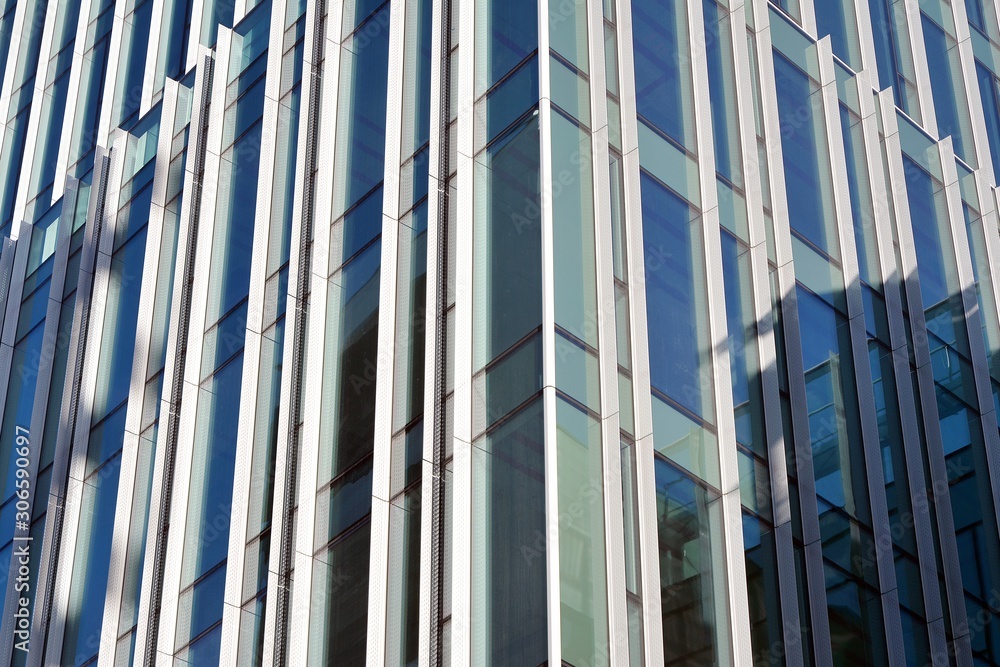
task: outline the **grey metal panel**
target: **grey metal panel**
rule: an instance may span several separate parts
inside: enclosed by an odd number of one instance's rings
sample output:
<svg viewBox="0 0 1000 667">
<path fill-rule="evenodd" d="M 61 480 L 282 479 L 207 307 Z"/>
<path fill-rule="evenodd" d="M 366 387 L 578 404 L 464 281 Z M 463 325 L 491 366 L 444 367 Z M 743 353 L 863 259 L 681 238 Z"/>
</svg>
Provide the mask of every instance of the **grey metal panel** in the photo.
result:
<svg viewBox="0 0 1000 667">
<path fill-rule="evenodd" d="M 603 468 L 601 488 L 604 509 L 606 581 L 608 620 L 608 642 L 606 659 L 612 664 L 629 663 L 628 620 L 625 569 L 623 495 L 621 481 L 621 438 L 619 414 L 620 406 L 618 376 L 615 288 L 611 220 L 607 86 L 605 28 L 602 3 L 590 2 L 586 4 L 590 81 L 591 152 L 590 164 L 592 172 L 597 284 L 597 311 L 592 322 L 598 333 L 600 395 L 601 400 Z"/>
</svg>

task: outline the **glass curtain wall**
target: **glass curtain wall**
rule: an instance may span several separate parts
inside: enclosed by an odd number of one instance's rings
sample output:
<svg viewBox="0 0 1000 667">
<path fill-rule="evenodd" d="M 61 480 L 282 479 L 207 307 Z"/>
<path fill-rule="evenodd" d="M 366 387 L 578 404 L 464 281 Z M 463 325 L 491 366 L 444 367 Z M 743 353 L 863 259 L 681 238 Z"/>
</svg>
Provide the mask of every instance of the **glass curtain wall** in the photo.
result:
<svg viewBox="0 0 1000 667">
<path fill-rule="evenodd" d="M 330 234 L 330 267 L 322 267 L 329 279 L 322 400 L 316 518 L 313 541 L 314 563 L 308 664 L 360 664 L 366 659 L 367 639 L 373 448 L 375 423 L 375 379 L 378 357 L 379 302 L 382 238 L 390 3 L 366 0 L 345 3 L 340 55 L 340 77 L 334 169 L 333 226 L 317 228 L 316 234 Z"/>
</svg>

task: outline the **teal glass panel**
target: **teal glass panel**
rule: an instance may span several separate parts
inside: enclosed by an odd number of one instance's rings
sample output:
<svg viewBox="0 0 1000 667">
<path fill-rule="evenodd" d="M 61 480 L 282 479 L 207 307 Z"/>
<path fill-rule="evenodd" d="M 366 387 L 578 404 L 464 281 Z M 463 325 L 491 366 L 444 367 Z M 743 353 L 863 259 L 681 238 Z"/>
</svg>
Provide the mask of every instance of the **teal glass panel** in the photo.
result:
<svg viewBox="0 0 1000 667">
<path fill-rule="evenodd" d="M 476 201 L 473 276 L 473 351 L 474 369 L 478 370 L 541 324 L 542 313 L 540 200 L 541 194 L 539 133 L 537 116 L 531 116 L 507 132 L 477 158 L 475 175 Z"/>
<path fill-rule="evenodd" d="M 597 287 L 591 140 L 590 134 L 560 114 L 551 114 L 552 149 L 552 192 L 555 293 L 555 323 L 591 347 L 597 347 Z"/>
<path fill-rule="evenodd" d="M 474 444 L 472 454 L 473 483 L 472 522 L 472 665 L 538 665 L 546 662 L 548 651 L 546 575 L 545 474 L 543 403 L 537 400 L 516 413 Z"/>
<path fill-rule="evenodd" d="M 568 664 L 602 666 L 610 665 L 608 653 L 608 614 L 603 495 L 604 484 L 601 421 L 560 398 L 556 404 L 559 531 L 560 614 L 562 657 Z"/>
</svg>

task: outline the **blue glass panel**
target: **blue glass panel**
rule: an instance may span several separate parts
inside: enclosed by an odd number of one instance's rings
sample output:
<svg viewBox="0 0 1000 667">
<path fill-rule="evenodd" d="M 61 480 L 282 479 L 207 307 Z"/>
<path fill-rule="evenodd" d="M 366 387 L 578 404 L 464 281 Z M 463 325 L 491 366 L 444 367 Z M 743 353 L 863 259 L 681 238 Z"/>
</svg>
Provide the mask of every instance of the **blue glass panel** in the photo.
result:
<svg viewBox="0 0 1000 667">
<path fill-rule="evenodd" d="M 154 4 L 153 0 L 140 0 L 126 24 L 129 28 L 128 47 L 128 53 L 124 57 L 124 86 L 121 92 L 122 98 L 119 102 L 121 109 L 118 121 L 127 126 L 129 121 L 135 117 L 138 113 L 141 100 L 151 16 Z"/>
<path fill-rule="evenodd" d="M 203 424 L 206 432 L 204 440 L 196 446 L 209 449 L 204 459 L 204 472 L 200 473 L 203 482 L 200 488 L 192 488 L 192 495 L 199 498 L 200 514 L 189 518 L 189 530 L 193 529 L 203 536 L 198 543 L 197 554 L 186 554 L 185 557 L 197 557 L 194 578 L 202 575 L 228 556 L 228 539 L 231 510 L 233 477 L 240 406 L 243 360 L 241 354 L 217 372 L 212 382 L 210 396 L 203 392 L 200 398 L 198 421 Z"/>
<path fill-rule="evenodd" d="M 869 210 L 869 202 L 861 199 L 861 186 L 857 165 L 856 156 L 864 156 L 864 145 L 855 146 L 855 139 L 851 129 L 854 124 L 852 115 L 847 107 L 841 103 L 840 110 L 842 133 L 845 151 L 849 191 L 860 278 L 870 285 L 881 286 L 881 277 L 872 273 L 872 266 L 868 255 L 871 250 L 877 252 L 877 247 L 869 247 L 867 240 L 868 229 L 874 225 L 874 219 L 865 215 Z M 871 259 L 877 262 L 877 256 Z"/>
<path fill-rule="evenodd" d="M 870 525 L 863 448 L 854 379 L 853 362 L 849 324 L 843 316 L 815 295 L 800 286 L 796 289 L 808 410 L 808 416 L 817 494 L 834 506 L 843 508 L 852 513 L 852 517 Z"/>
<path fill-rule="evenodd" d="M 846 24 L 843 4 L 844 0 L 822 0 L 815 3 L 817 30 L 820 38 L 827 35 L 831 37 L 832 47 L 834 54 L 846 63 L 851 63 L 849 44 L 851 37 L 848 32 L 848 25 Z M 853 5 L 853 0 L 849 0 L 849 4 Z M 851 5 L 850 11 L 855 11 Z"/>
<path fill-rule="evenodd" d="M 680 32 L 686 30 L 685 26 L 679 24 L 678 0 L 632 0 L 633 22 L 633 41 L 635 49 L 635 70 L 636 102 L 638 114 L 681 145 L 685 142 L 685 106 L 688 102 L 685 98 L 686 86 L 681 82 L 688 77 L 681 69 L 689 66 L 689 56 L 680 51 Z"/>
<path fill-rule="evenodd" d="M 777 561 L 775 549 L 773 530 L 762 521 L 744 512 L 743 517 L 743 529 L 747 583 L 750 608 L 751 640 L 755 667 L 763 667 L 775 664 L 777 649 L 782 646 L 783 638 L 781 623 L 780 595 L 778 590 Z"/>
<path fill-rule="evenodd" d="M 1000 174 L 1000 83 L 990 69 L 977 61 L 976 66 L 982 103 L 995 178 Z"/>
<path fill-rule="evenodd" d="M 320 645 L 309 651 L 317 654 L 317 664 L 330 665 L 365 665 L 367 642 L 367 632 L 371 525 L 368 521 L 361 526 L 333 544 L 323 558 L 316 561 L 316 568 L 323 570 L 321 575 L 314 575 L 314 581 L 325 582 L 325 589 L 317 589 L 316 594 L 325 600 L 325 613 L 314 613 L 314 619 L 323 619 L 323 626 L 311 633 Z"/>
<path fill-rule="evenodd" d="M 216 312 L 225 314 L 246 296 L 250 272 L 256 208 L 256 188 L 260 157 L 261 123 L 257 124 L 234 144 L 233 155 L 234 161 L 232 167 L 234 178 L 229 189 L 227 212 L 229 220 L 225 261 L 217 263 L 212 269 L 221 270 L 221 275 L 213 276 L 211 280 L 221 283 L 221 301 Z"/>
<path fill-rule="evenodd" d="M 429 140 L 430 118 L 431 67 L 432 37 L 432 14 L 433 4 L 432 0 L 417 0 L 417 9 L 416 19 L 419 25 L 419 30 L 415 33 L 418 40 L 416 99 L 413 108 L 416 117 L 412 121 L 416 129 L 414 146 L 421 146 Z"/>
<path fill-rule="evenodd" d="M 891 86 L 893 90 L 895 103 L 905 112 L 907 108 L 907 97 L 904 93 L 905 87 L 905 81 L 901 73 L 899 63 L 901 58 L 899 41 L 897 36 L 895 23 L 891 17 L 891 0 L 869 0 L 869 4 L 880 84 L 884 87 Z"/>
<path fill-rule="evenodd" d="M 105 318 L 101 358 L 98 370 L 98 379 L 105 384 L 99 387 L 94 406 L 94 420 L 100 420 L 109 410 L 127 401 L 130 386 L 135 339 L 146 244 L 146 227 L 144 223 L 137 234 L 120 250 L 114 254 L 111 261 L 108 309 Z"/>
<path fill-rule="evenodd" d="M 370 456 L 361 464 L 354 467 L 335 481 L 331 486 L 329 497 L 328 535 L 335 538 L 364 518 L 371 512 L 372 468 L 372 460 Z"/>
<path fill-rule="evenodd" d="M 829 239 L 822 194 L 826 184 L 822 181 L 820 148 L 817 144 L 817 136 L 822 119 L 817 117 L 818 107 L 810 98 L 817 91 L 814 82 L 791 61 L 779 52 L 774 51 L 774 63 L 778 109 L 782 127 L 782 148 L 789 219 L 792 228 L 820 249 L 834 257 L 838 255 L 836 241 Z"/>
<path fill-rule="evenodd" d="M 477 215 L 476 246 L 483 259 L 476 266 L 474 307 L 477 356 L 475 365 L 477 370 L 511 346 L 541 324 L 542 312 L 541 294 L 540 155 L 538 120 L 536 115 L 521 123 L 488 148 L 484 157 L 477 161 L 476 197 L 482 213 Z"/>
<path fill-rule="evenodd" d="M 948 344 L 953 345 L 960 341 L 959 334 L 964 318 L 964 312 L 950 286 L 945 254 L 951 239 L 942 237 L 942 225 L 938 218 L 938 204 L 935 200 L 940 187 L 916 162 L 904 154 L 903 163 L 906 180 L 906 188 L 911 220 L 921 293 L 929 330 Z"/>
<path fill-rule="evenodd" d="M 166 77 L 175 79 L 184 74 L 186 62 L 186 50 L 191 26 L 190 19 L 190 4 L 193 0 L 170 0 L 170 10 L 165 13 L 165 17 L 161 26 L 163 33 L 161 43 L 166 49 L 163 59 L 164 72 Z"/>
<path fill-rule="evenodd" d="M 188 636 L 197 637 L 222 619 L 224 593 L 225 593 L 226 566 L 222 565 L 196 583 L 187 595 L 191 595 L 191 603 L 192 613 L 189 623 Z"/>
<path fill-rule="evenodd" d="M 706 391 L 702 373 L 704 352 L 701 348 L 702 331 L 698 330 L 706 321 L 704 288 L 700 263 L 700 231 L 692 209 L 686 202 L 643 171 L 641 177 L 642 218 L 645 258 L 650 369 L 652 386 L 695 414 L 704 417 L 711 413 L 711 393 Z"/>
<path fill-rule="evenodd" d="M 965 0 L 966 12 L 970 24 L 985 33 L 986 29 L 985 15 L 982 0 Z"/>
<path fill-rule="evenodd" d="M 737 101 L 729 94 L 732 87 L 732 69 L 729 36 L 723 32 L 729 30 L 727 15 L 715 0 L 703 0 L 705 29 L 705 37 L 716 167 L 716 172 L 731 182 L 741 182 L 739 166 L 735 164 L 740 158 L 738 150 L 733 150 L 736 146 L 736 127 L 739 121 L 734 116 Z"/>
<path fill-rule="evenodd" d="M 967 157 L 965 151 L 955 85 L 952 72 L 950 51 L 954 45 L 949 44 L 949 39 L 944 30 L 925 14 L 921 13 L 922 25 L 938 130 L 939 138 L 952 137 L 955 153 L 963 159 Z"/>
<path fill-rule="evenodd" d="M 366 197 L 345 215 L 343 226 L 343 258 L 348 261 L 359 251 L 364 248 L 382 232 L 383 193 L 381 185 Z"/>
<path fill-rule="evenodd" d="M 191 665 L 207 665 L 218 664 L 221 650 L 221 639 L 222 629 L 220 625 L 212 631 L 201 637 L 188 648 L 185 658 L 186 662 Z"/>
<path fill-rule="evenodd" d="M 531 53 L 537 49 L 538 43 L 537 25 L 538 19 L 538 0 L 485 0 L 489 33 L 485 38 L 485 58 L 487 69 L 486 89 L 491 87 Z"/>
<path fill-rule="evenodd" d="M 537 57 L 533 57 L 498 85 L 489 93 L 486 103 L 486 142 L 489 143 L 539 101 Z"/>
<path fill-rule="evenodd" d="M 347 156 L 347 172 L 335 177 L 346 180 L 346 197 L 345 206 L 349 208 L 383 179 L 387 91 L 389 29 L 363 32 L 356 37 L 358 47 L 352 57 L 344 59 L 341 80 L 342 88 L 346 87 L 346 97 L 342 95 L 341 106 L 347 113 L 343 136 L 348 145 L 336 148 Z M 387 4 L 373 16 L 372 21 L 388 21 L 389 8 Z"/>
<path fill-rule="evenodd" d="M 332 307 L 339 308 L 338 312 L 330 312 L 331 326 L 338 327 L 337 339 L 340 348 L 329 352 L 339 359 L 330 367 L 337 368 L 338 398 L 332 456 L 331 476 L 336 476 L 370 453 L 374 445 L 375 383 L 364 379 L 372 377 L 377 360 L 381 242 L 372 244 L 345 267 L 340 277 L 340 294 L 335 294 Z"/>
</svg>

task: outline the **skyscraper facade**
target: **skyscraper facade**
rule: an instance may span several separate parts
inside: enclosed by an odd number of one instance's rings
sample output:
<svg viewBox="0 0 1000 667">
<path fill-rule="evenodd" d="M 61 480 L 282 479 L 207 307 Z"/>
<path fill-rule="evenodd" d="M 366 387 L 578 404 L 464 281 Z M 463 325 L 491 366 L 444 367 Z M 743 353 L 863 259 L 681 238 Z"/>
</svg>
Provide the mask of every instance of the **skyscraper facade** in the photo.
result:
<svg viewBox="0 0 1000 667">
<path fill-rule="evenodd" d="M 1000 0 L 0 0 L 0 667 L 53 665 L 692 666 L 1000 666 L 1000 199 Z"/>
</svg>

